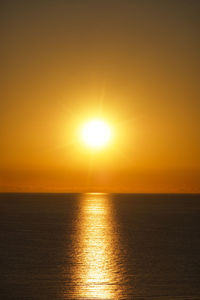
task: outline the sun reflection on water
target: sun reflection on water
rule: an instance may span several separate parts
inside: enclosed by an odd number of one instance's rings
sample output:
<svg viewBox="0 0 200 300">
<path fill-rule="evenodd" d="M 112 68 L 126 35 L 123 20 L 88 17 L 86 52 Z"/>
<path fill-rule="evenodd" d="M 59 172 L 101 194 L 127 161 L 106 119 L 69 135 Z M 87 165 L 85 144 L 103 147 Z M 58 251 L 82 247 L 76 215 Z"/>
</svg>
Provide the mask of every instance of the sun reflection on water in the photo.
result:
<svg viewBox="0 0 200 300">
<path fill-rule="evenodd" d="M 121 293 L 123 271 L 121 262 L 119 260 L 119 244 L 117 240 L 117 234 L 114 220 L 113 211 L 111 207 L 111 202 L 107 194 L 84 194 L 82 197 L 80 209 L 80 217 L 78 221 L 78 237 L 76 241 L 76 260 L 74 273 L 75 293 L 78 299 L 120 299 L 119 296 Z"/>
</svg>

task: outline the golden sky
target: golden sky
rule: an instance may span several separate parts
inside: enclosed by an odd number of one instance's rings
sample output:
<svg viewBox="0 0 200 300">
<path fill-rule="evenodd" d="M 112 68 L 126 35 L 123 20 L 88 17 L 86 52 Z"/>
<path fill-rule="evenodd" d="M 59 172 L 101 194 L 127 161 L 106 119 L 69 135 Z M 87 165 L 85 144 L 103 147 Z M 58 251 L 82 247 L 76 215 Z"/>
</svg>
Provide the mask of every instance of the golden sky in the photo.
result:
<svg viewBox="0 0 200 300">
<path fill-rule="evenodd" d="M 72 1 L 1 1 L 0 17 L 1 21 L 1 40 L 2 50 L 0 118 L 1 122 L 0 139 L 0 191 L 65 192 L 69 191 L 148 192 L 200 192 L 200 133 L 199 66 L 199 25 L 200 2 L 196 1 L 175 0 L 171 1 L 146 0 L 112 0 L 106 1 L 78 0 Z M 87 121 L 96 117 L 102 117 L 113 127 L 113 138 L 107 146 L 98 151 L 92 151 L 84 146 L 79 135 L 80 127 Z"/>
</svg>

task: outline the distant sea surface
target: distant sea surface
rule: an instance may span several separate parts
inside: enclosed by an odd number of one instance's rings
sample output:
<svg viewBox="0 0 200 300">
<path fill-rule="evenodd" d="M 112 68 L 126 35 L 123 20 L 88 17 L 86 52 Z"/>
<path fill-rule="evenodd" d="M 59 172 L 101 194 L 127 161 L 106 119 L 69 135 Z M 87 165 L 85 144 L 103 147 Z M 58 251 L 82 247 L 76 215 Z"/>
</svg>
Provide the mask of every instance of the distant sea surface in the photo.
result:
<svg viewBox="0 0 200 300">
<path fill-rule="evenodd" d="M 200 195 L 122 194 L 0 194 L 0 300 L 34 300 L 94 299 L 161 300 L 200 300 Z"/>
</svg>

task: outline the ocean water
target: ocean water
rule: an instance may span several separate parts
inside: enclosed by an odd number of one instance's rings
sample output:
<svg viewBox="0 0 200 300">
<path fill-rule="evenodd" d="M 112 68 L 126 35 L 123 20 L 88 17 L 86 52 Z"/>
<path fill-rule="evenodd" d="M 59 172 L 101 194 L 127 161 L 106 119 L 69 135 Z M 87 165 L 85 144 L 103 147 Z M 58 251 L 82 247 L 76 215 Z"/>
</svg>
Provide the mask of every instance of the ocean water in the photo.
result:
<svg viewBox="0 0 200 300">
<path fill-rule="evenodd" d="M 78 299 L 122 299 L 173 300 L 188 299 L 195 300 L 200 299 L 200 195 L 164 195 L 108 194 L 94 194 L 0 194 L 0 299 L 7 300 L 38 300 L 47 299 L 51 300 Z"/>
</svg>

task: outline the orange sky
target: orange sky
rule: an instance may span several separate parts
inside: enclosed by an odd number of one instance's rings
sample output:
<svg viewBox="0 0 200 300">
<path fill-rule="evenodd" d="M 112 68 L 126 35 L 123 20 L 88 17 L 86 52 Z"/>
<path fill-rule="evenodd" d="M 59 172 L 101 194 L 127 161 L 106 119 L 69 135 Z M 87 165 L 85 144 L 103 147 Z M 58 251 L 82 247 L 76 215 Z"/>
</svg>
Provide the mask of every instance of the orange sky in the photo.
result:
<svg viewBox="0 0 200 300">
<path fill-rule="evenodd" d="M 1 1 L 2 54 L 0 118 L 1 122 L 0 139 L 0 191 L 63 192 L 68 191 L 149 192 L 200 192 L 200 123 L 199 116 L 200 108 L 198 80 L 199 76 L 199 16 L 200 4 L 196 1 L 160 1 L 156 0 L 140 1 L 111 1 L 63 1 L 56 1 Z M 113 127 L 115 133 L 112 142 L 104 150 L 93 153 L 83 145 L 77 133 L 81 125 L 87 120 L 100 115 Z"/>
</svg>

